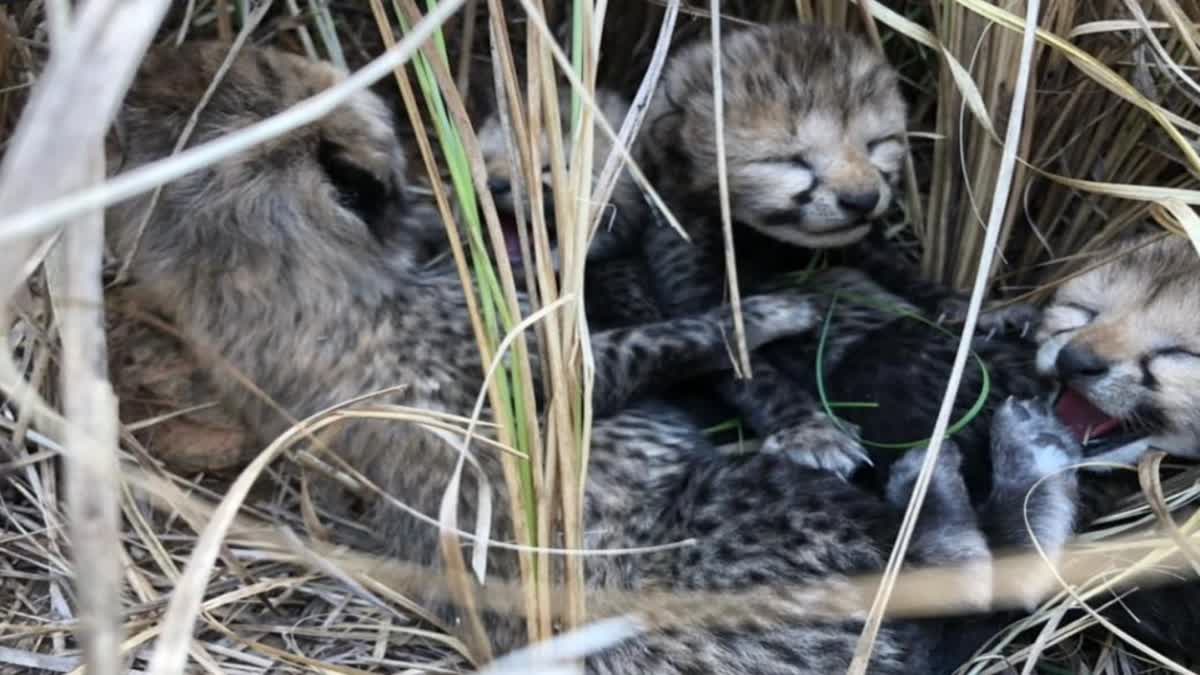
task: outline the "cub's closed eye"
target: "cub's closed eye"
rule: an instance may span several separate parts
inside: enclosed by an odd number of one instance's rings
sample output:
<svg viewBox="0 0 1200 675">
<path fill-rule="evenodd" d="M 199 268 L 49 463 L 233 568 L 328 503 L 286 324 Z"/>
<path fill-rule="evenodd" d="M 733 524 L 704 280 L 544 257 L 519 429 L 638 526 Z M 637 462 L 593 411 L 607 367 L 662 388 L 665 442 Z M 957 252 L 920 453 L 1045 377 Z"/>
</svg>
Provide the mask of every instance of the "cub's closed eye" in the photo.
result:
<svg viewBox="0 0 1200 675">
<path fill-rule="evenodd" d="M 799 154 L 772 157 L 764 160 L 766 162 L 789 165 L 811 171 L 812 167 L 804 156 Z"/>
<path fill-rule="evenodd" d="M 1057 310 L 1059 318 L 1054 322 L 1070 324 L 1049 334 L 1052 336 L 1057 336 L 1077 330 L 1094 321 L 1099 313 L 1091 308 L 1071 302 L 1065 302 L 1053 305 L 1048 308 L 1047 313 Z M 1061 310 L 1066 310 L 1065 314 Z"/>
<path fill-rule="evenodd" d="M 1086 315 L 1088 321 L 1095 319 L 1099 313 L 1097 310 L 1080 304 L 1069 302 L 1061 303 L 1060 306 L 1070 308 L 1080 312 Z"/>
<path fill-rule="evenodd" d="M 872 140 L 867 143 L 867 148 L 870 153 L 888 144 L 894 144 L 898 146 L 903 146 L 903 136 L 900 134 L 893 134 Z"/>
<path fill-rule="evenodd" d="M 1155 350 L 1151 356 L 1157 358 L 1159 357 L 1170 358 L 1174 357 L 1181 358 L 1187 358 L 1200 359 L 1200 353 L 1177 346 L 1174 346 Z"/>
</svg>

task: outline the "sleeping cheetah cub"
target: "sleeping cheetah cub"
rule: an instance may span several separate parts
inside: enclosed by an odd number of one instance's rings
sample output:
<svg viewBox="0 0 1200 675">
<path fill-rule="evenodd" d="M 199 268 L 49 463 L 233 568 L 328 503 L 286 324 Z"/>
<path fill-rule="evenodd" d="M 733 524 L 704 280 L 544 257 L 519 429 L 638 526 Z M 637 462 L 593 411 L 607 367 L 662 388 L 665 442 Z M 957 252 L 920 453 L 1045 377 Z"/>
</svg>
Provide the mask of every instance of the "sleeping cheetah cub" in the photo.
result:
<svg viewBox="0 0 1200 675">
<path fill-rule="evenodd" d="M 1161 450 L 1182 459 L 1200 460 L 1200 292 L 1200 256 L 1187 237 L 1173 236 L 1158 240 L 1144 234 L 1118 243 L 1113 260 L 1064 282 L 1046 308 L 1038 331 L 1037 370 L 1056 379 L 1063 387 L 1057 405 L 1057 415 L 1084 444 L 1087 461 L 1133 465 L 1148 451 Z M 1104 613 L 1124 630 L 1189 668 L 1200 666 L 1200 649 L 1195 638 L 1200 626 L 1200 582 L 1186 559 L 1177 557 L 1155 572 L 1166 585 L 1127 592 Z M 1084 496 L 1100 504 L 1084 504 L 1085 509 L 1108 515 L 1113 511 L 1113 497 L 1141 494 L 1134 472 L 1088 469 L 1081 477 Z M 1182 524 L 1194 503 L 1172 517 Z"/>
<path fill-rule="evenodd" d="M 775 275 L 803 268 L 808 249 L 845 246 L 867 235 L 871 219 L 880 216 L 893 202 L 905 152 L 906 107 L 899 92 L 896 73 L 875 50 L 855 36 L 832 28 L 793 24 L 748 28 L 722 37 L 725 142 L 730 198 L 739 260 L 754 260 L 755 264 L 739 265 L 742 289 Z M 702 39 L 671 57 L 637 143 L 639 160 L 693 241 L 689 245 L 665 226 L 647 228 L 645 245 L 658 301 L 667 315 L 676 316 L 721 304 L 725 279 L 713 113 L 712 49 L 709 40 Z M 824 438 L 829 451 L 813 458 L 815 463 L 849 474 L 864 456 L 861 448 L 837 429 L 808 396 L 797 396 L 795 384 L 767 360 L 751 358 L 752 379 L 723 378 L 720 389 L 764 441 L 764 450 L 783 450 L 807 438 Z"/>
<path fill-rule="evenodd" d="M 210 381 L 228 410 L 265 442 L 289 425 L 274 404 L 298 419 L 365 392 L 404 385 L 386 401 L 457 413 L 470 409 L 483 377 L 456 276 L 414 263 L 431 225 L 413 217 L 415 206 L 403 177 L 403 155 L 384 106 L 372 94 L 362 93 L 315 124 L 168 184 L 135 252 L 133 246 L 148 200 L 143 196 L 115 206 L 107 215 L 109 240 L 118 254 L 133 254 L 130 294 L 175 323 L 209 368 Z M 588 547 L 643 547 L 695 537 L 697 545 L 626 557 L 588 557 L 587 578 L 593 589 L 722 593 L 766 589 L 768 614 L 732 612 L 719 623 L 650 632 L 587 659 L 591 673 L 829 673 L 846 668 L 861 624 L 813 617 L 810 603 L 787 588 L 880 569 L 899 522 L 898 504 L 869 494 L 833 475 L 768 453 L 731 458 L 716 450 L 685 414 L 641 396 L 649 386 L 721 361 L 729 313 L 723 308 L 684 319 L 595 334 L 597 410 L 585 507 Z M 152 50 L 119 115 L 122 142 L 112 150 L 120 166 L 137 166 L 166 155 L 223 56 L 222 45 L 190 45 L 186 51 Z M 356 419 L 323 440 L 396 498 L 427 514 L 436 512 L 459 453 L 423 428 Z M 246 48 L 202 114 L 195 143 L 280 111 L 343 77 L 335 68 L 269 50 Z M 1043 408 L 1012 401 L 995 417 L 993 449 L 1007 481 L 993 496 L 1000 513 L 1012 513 L 1010 498 L 1071 457 L 1078 446 Z M 912 563 L 988 562 L 983 537 L 991 510 L 978 519 L 966 499 L 953 448 L 945 449 L 912 552 Z M 963 642 L 941 624 L 892 622 L 879 637 L 873 673 L 940 672 L 949 668 L 941 644 Z M 811 329 L 821 314 L 819 305 L 800 295 L 765 295 L 747 299 L 748 331 L 755 345 Z M 414 562 L 437 566 L 437 531 L 379 500 L 375 521 L 390 553 Z M 512 617 L 489 616 L 489 632 L 501 654 L 523 642 L 524 628 Z M 495 454 L 482 450 L 477 455 L 483 475 L 504 500 L 504 485 Z M 493 546 L 488 563 L 500 577 L 516 578 L 515 556 Z M 898 471 L 888 494 L 894 500 L 907 499 L 913 472 Z M 512 535 L 504 509 L 495 510 L 493 533 L 498 540 Z M 273 404 L 246 390 L 229 365 L 255 383 Z M 1051 493 L 1070 492 L 1069 480 L 1050 480 Z M 460 515 L 473 520 L 477 508 L 468 497 Z M 919 452 L 903 466 L 916 466 Z"/>
</svg>

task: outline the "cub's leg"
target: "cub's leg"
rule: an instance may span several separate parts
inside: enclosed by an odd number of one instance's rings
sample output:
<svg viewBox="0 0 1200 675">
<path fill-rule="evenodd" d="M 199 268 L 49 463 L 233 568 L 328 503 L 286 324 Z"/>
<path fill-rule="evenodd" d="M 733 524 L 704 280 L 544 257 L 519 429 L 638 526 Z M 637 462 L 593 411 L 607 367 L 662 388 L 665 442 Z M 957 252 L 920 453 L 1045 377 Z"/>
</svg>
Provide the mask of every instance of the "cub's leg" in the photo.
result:
<svg viewBox="0 0 1200 675">
<path fill-rule="evenodd" d="M 717 372 L 729 368 L 733 329 L 732 313 L 728 307 L 721 307 L 689 318 L 671 319 L 649 324 L 600 332 L 592 337 L 592 347 L 597 369 L 594 384 L 593 404 L 598 416 L 620 410 L 634 396 L 649 389 L 710 372 Z M 779 293 L 747 298 L 741 307 L 748 349 L 754 349 L 778 338 L 810 331 L 818 324 L 821 309 L 817 299 L 805 295 Z"/>
</svg>

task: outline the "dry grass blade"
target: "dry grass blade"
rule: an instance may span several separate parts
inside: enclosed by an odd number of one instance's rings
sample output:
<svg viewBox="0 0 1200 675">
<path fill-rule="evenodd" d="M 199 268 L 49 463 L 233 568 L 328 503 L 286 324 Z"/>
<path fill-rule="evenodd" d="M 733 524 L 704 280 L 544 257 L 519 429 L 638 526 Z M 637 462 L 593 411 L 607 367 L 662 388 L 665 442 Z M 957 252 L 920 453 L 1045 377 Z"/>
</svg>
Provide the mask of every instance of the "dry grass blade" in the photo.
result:
<svg viewBox="0 0 1200 675">
<path fill-rule="evenodd" d="M 629 147 L 640 129 L 665 64 L 679 9 L 679 0 L 669 0 L 663 18 L 659 33 L 645 75 L 631 104 L 630 111 L 620 129 L 618 142 L 624 147 Z M 617 182 L 620 165 L 620 157 L 614 149 L 606 160 L 597 183 L 596 191 L 593 197 L 593 204 L 607 204 Z M 598 212 L 592 230 L 600 225 L 602 214 Z"/>
<path fill-rule="evenodd" d="M 486 288 L 481 288 L 481 295 L 476 292 L 455 218 L 451 213 L 448 200 L 411 84 L 406 73 L 397 68 L 396 77 L 408 116 L 416 132 L 419 148 L 448 237 L 455 265 L 467 302 L 468 313 L 482 362 L 490 362 L 493 349 L 479 306 L 489 301 Z M 502 463 L 505 479 L 510 495 L 517 499 L 520 492 L 515 461 L 507 460 Z M 392 44 L 391 29 L 381 2 L 373 0 L 372 4 L 377 24 L 386 44 Z M 470 592 L 461 561 L 461 549 L 448 550 L 459 569 L 459 593 L 465 594 Z M 526 617 L 536 617 L 536 599 L 533 592 L 533 584 L 526 584 Z M 524 518 L 514 518 L 517 539 L 523 543 L 529 542 L 530 533 Z M 523 579 L 532 576 L 532 563 L 527 551 L 522 551 L 519 558 Z M 504 424 L 500 424 L 501 442 L 512 445 L 511 434 Z M 488 392 L 494 402 L 501 398 L 497 383 L 493 382 Z M 536 629 L 530 620 L 530 635 L 536 635 Z M 520 505 L 514 505 L 514 513 L 521 513 Z M 444 522 L 438 525 L 445 532 L 447 528 Z M 477 623 L 472 615 L 472 626 Z"/>
<path fill-rule="evenodd" d="M 1193 170 L 1200 170 L 1200 156 L 1178 129 L 1182 128 L 1195 133 L 1200 131 L 1200 125 L 1173 113 L 1147 98 L 1129 83 L 1095 58 L 1048 31 L 1036 28 L 1037 38 L 1061 51 L 1066 58 L 1111 92 L 1148 112 L 1162 127 L 1186 158 Z M 1024 24 L 1017 15 L 979 0 L 954 0 L 959 4 L 1010 30 L 1019 30 Z"/>
<path fill-rule="evenodd" d="M 75 230 L 62 239 L 59 275 L 69 308 L 59 317 L 63 342 L 64 406 L 69 423 L 65 429 L 65 443 L 72 451 L 67 463 L 72 542 L 80 607 L 80 636 L 90 673 L 112 675 L 120 671 L 121 582 L 119 520 L 117 513 L 116 428 L 116 401 L 107 382 L 100 277 L 103 248 L 103 220 L 99 210 L 81 213 Z M 56 11 L 60 23 L 54 53 L 23 115 L 0 171 L 0 203 L 6 211 L 32 208 L 67 191 L 98 181 L 104 176 L 103 136 L 165 9 L 165 2 L 114 2 L 95 0 L 84 5 L 68 29 L 65 6 Z M 0 282 L 0 317 L 7 335 L 8 303 L 24 275 L 19 275 L 41 243 L 31 238 L 16 239 L 0 255 L 0 269 L 11 270 Z M 0 356 L 8 372 L 16 371 L 7 352 Z M 26 400 L 39 407 L 42 403 L 29 396 Z"/>
<path fill-rule="evenodd" d="M 718 188 L 726 271 L 731 306 L 733 310 L 737 352 L 740 375 L 744 377 L 753 377 L 745 336 L 745 328 L 742 313 L 733 236 L 731 209 L 727 171 L 724 126 L 724 113 L 720 13 L 720 0 L 711 0 L 712 44 L 713 112 L 714 134 L 716 148 Z"/>
<path fill-rule="evenodd" d="M 662 214 L 667 223 L 686 240 L 688 237 L 676 218 L 635 162 L 628 150 L 620 142 L 619 137 L 602 114 L 596 118 L 597 125 L 612 144 L 631 176 L 644 191 L 652 203 Z M 526 12 L 529 20 L 547 42 L 547 47 L 563 74 L 587 105 L 595 109 L 596 103 L 586 86 L 572 70 L 569 60 L 558 46 L 552 42 L 553 34 L 540 12 L 531 4 L 531 0 L 518 0 Z"/>
<path fill-rule="evenodd" d="M 118 513 L 117 422 L 116 399 L 108 382 L 103 324 L 101 272 L 104 238 L 103 215 L 98 212 L 87 215 L 65 232 L 53 261 L 59 269 L 51 292 L 61 293 L 58 318 L 62 340 L 62 386 L 67 423 L 65 444 L 74 450 L 66 464 L 69 513 L 76 586 L 80 601 L 81 642 L 90 674 L 115 675 L 120 671 L 121 581 L 120 521 Z M 90 166 L 95 182 L 104 178 L 104 164 L 101 140 L 96 139 L 80 161 Z"/>
<path fill-rule="evenodd" d="M 1173 216 L 1191 242 L 1200 256 L 1200 215 L 1181 201 L 1167 198 L 1159 203 L 1161 208 Z"/>
<path fill-rule="evenodd" d="M 1138 467 L 1139 482 L 1161 527 L 1170 537 L 1196 573 L 1200 576 L 1200 552 L 1173 520 L 1167 505 L 1160 477 L 1161 465 L 1167 454 L 1157 450 L 1143 457 Z"/>
<path fill-rule="evenodd" d="M 1129 645 L 1142 652 L 1163 668 L 1173 672 L 1191 674 L 1188 669 L 1117 626 L 1097 609 L 1087 602 L 1103 591 L 1119 587 L 1120 583 L 1139 577 L 1153 585 L 1155 578 L 1154 573 L 1163 571 L 1157 565 L 1174 553 L 1174 546 L 1162 546 L 1151 551 L 1142 560 L 1113 575 L 1110 570 L 1097 570 L 1071 569 L 1072 563 L 1069 556 L 1060 556 L 1060 565 L 1051 565 L 1037 539 L 1033 541 L 1037 555 L 1046 560 L 1047 566 L 1064 592 L 1065 598 L 1071 600 L 1070 608 L 1082 608 L 1095 623 L 1102 626 Z M 1039 621 L 1046 621 L 1054 616 L 1044 609 L 1034 616 Z M 1109 577 L 1085 591 L 1081 589 L 1102 576 Z M 1012 581 L 1024 578 L 1009 571 L 1003 578 Z M 1069 569 L 1073 574 L 1069 580 L 1063 570 Z M 1065 470 L 1083 469 L 1082 465 Z M 1146 457 L 1142 464 L 1149 464 Z M 1115 466 L 1109 468 L 1126 468 Z"/>
<path fill-rule="evenodd" d="M 458 520 L 457 515 L 462 469 L 466 455 L 464 451 L 460 456 L 458 464 L 449 484 L 446 488 L 440 508 L 439 518 L 440 542 L 443 560 L 446 568 L 445 574 L 454 597 L 464 609 L 465 627 L 461 628 L 466 634 L 464 638 L 469 646 L 473 659 L 477 662 L 486 662 L 491 660 L 494 654 L 476 599 L 473 586 L 463 558 L 462 547 L 458 535 Z"/>
<path fill-rule="evenodd" d="M 491 250 L 496 259 L 494 269 L 486 259 L 477 260 L 485 312 L 496 312 L 504 326 L 511 325 L 520 315 L 514 276 L 496 204 L 487 186 L 487 176 L 481 150 L 461 94 L 457 89 L 439 43 L 428 43 L 422 47 L 424 59 L 417 63 L 425 78 L 423 85 L 434 116 L 447 161 L 451 166 L 464 216 L 477 230 L 476 207 L 482 212 Z M 493 413 L 498 417 L 501 442 L 529 450 L 530 462 L 519 465 L 508 456 L 504 457 L 503 468 L 519 538 L 530 542 L 538 527 L 534 513 L 531 475 L 537 475 L 541 457 L 533 448 L 540 444 L 535 420 L 522 418 L 522 409 L 532 416 L 534 396 L 525 334 L 519 330 L 516 335 L 510 389 L 495 380 L 489 390 Z M 447 560 L 460 592 L 469 593 L 470 585 L 459 549 L 453 541 L 444 538 L 442 549 L 453 560 Z M 549 626 L 538 620 L 537 604 L 532 602 L 527 615 L 531 637 L 549 635 Z M 396 3 L 401 20 L 410 26 L 420 18 L 419 12 L 412 0 L 400 0 Z M 521 555 L 523 578 L 533 580 L 535 570 L 526 556 Z M 480 350 L 485 363 L 490 360 L 492 345 L 484 345 Z M 473 231 L 476 255 L 483 255 L 480 237 Z M 495 322 L 485 325 L 490 338 L 494 338 Z M 472 605 L 463 597 L 464 605 Z"/>
<path fill-rule="evenodd" d="M 866 609 L 864 599 L 879 586 L 880 576 L 871 574 L 851 579 L 847 585 L 817 579 L 807 586 L 765 588 L 729 593 L 628 592 L 606 591 L 595 592 L 592 620 L 636 616 L 639 629 L 653 628 L 660 629 L 690 625 L 721 625 L 751 617 L 763 618 L 781 611 L 785 617 L 803 606 L 813 617 L 846 618 Z M 450 599 L 447 579 L 436 570 L 339 549 L 319 542 L 306 542 L 311 549 L 300 556 L 303 560 L 319 555 L 323 565 L 335 565 L 358 580 L 362 574 L 399 590 L 418 588 L 436 591 L 439 597 Z M 893 618 L 935 616 L 949 608 L 967 606 L 969 599 L 946 596 L 945 574 L 961 574 L 960 568 L 929 568 L 906 571 L 888 615 Z M 1072 547 L 1064 551 L 1060 582 L 1069 588 L 1074 584 L 1081 584 L 1111 568 L 1111 547 Z M 289 550 L 302 543 L 267 526 L 235 514 L 228 526 L 231 536 Z M 161 478 L 133 472 L 130 480 L 156 496 L 169 508 L 185 507 L 200 518 L 211 518 L 220 513 L 191 497 L 174 495 L 172 490 L 163 491 Z M 492 611 L 504 613 L 521 612 L 520 585 L 500 580 L 481 593 L 482 603 Z M 996 564 L 1006 577 L 1019 578 L 1046 569 L 1041 552 L 996 557 Z M 1016 606 L 1028 598 L 1018 584 L 995 597 L 996 608 Z M 1162 577 L 1146 567 L 1123 580 L 1122 586 L 1161 584 Z M 1113 539 L 1112 547 L 1133 546 L 1143 550 L 1153 548 L 1156 543 L 1134 534 Z M 218 597 L 206 602 L 207 606 L 218 602 Z"/>
<path fill-rule="evenodd" d="M 259 454 L 240 474 L 208 521 L 201 534 L 177 584 L 160 627 L 160 637 L 150 661 L 149 672 L 155 675 L 177 675 L 183 671 L 191 639 L 192 627 L 203 603 L 205 589 L 209 575 L 220 552 L 225 535 L 237 517 L 238 511 L 250 490 L 261 474 L 282 452 L 301 440 L 315 437 L 320 430 L 339 421 L 338 410 L 375 394 L 371 394 L 318 413 L 290 428 Z"/>
</svg>

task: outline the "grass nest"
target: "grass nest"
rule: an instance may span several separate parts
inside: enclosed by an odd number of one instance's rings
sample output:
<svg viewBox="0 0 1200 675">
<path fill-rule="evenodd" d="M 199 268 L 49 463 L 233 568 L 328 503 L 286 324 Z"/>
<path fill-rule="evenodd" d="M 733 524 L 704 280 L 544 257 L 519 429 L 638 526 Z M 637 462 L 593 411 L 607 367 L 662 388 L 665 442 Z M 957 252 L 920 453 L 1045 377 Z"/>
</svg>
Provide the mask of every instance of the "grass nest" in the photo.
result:
<svg viewBox="0 0 1200 675">
<path fill-rule="evenodd" d="M 268 44 L 357 70 L 445 5 L 460 5 L 441 27 L 445 77 L 437 77 L 437 53 L 425 50 L 407 60 L 408 88 L 443 113 L 430 115 L 388 77 L 372 86 L 399 110 L 406 135 L 438 150 L 411 163 L 427 190 L 446 197 L 442 215 L 469 221 L 470 155 L 445 108 L 459 105 L 476 120 L 496 106 L 495 77 L 512 90 L 527 86 L 515 77 L 551 78 L 539 65 L 551 36 L 590 87 L 599 84 L 633 96 L 658 55 L 710 31 L 716 6 L 722 27 L 799 18 L 864 32 L 899 66 L 912 112 L 907 196 L 887 228 L 898 256 L 908 257 L 931 280 L 969 289 L 982 262 L 989 223 L 999 251 L 984 283 L 998 302 L 1042 299 L 1062 280 L 1107 259 L 1112 241 L 1136 231 L 1156 228 L 1198 234 L 1199 136 L 1200 3 L 1193 0 L 1048 0 L 1041 3 L 1027 89 L 1019 89 L 1024 4 L 969 0 L 875 2 L 834 0 L 614 0 L 598 3 L 540 0 L 393 2 L 193 0 L 174 3 L 146 37 L 160 43 L 202 38 Z M 334 475 L 353 491 L 370 492 L 362 478 L 282 439 L 268 450 L 247 447 L 244 437 L 178 402 L 118 389 L 123 423 L 118 428 L 105 378 L 84 367 L 104 324 L 53 305 L 57 287 L 103 302 L 98 238 L 64 234 L 58 254 L 29 233 L 0 230 L 5 318 L 10 361 L 0 379 L 0 672 L 115 672 L 179 672 L 159 656 L 178 651 L 195 672 L 463 672 L 485 667 L 478 650 L 405 597 L 405 588 L 448 583 L 424 572 L 328 545 L 327 528 L 362 529 L 315 506 L 307 483 L 318 472 Z M 1142 467 L 1144 494 L 1121 504 L 1078 542 L 1063 591 L 993 644 L 969 672 L 1168 672 L 1167 664 L 1132 647 L 1092 615 L 1064 622 L 1065 610 L 1084 596 L 1097 605 L 1113 601 L 1112 560 L 1128 573 L 1187 555 L 1197 518 L 1176 527 L 1167 514 L 1195 508 L 1198 472 L 1188 466 L 1163 483 L 1157 465 Z M 6 157 L 17 145 L 14 133 L 53 52 L 102 34 L 104 0 L 75 3 L 33 0 L 0 5 L 0 137 Z M 586 598 L 615 617 L 631 609 L 664 623 L 737 610 L 739 599 Z M 41 209 L 80 183 L 24 190 L 10 173 L 0 175 L 0 204 Z M 555 504 L 566 542 L 578 541 L 580 525 L 567 504 Z M 41 176 L 87 160 L 85 152 L 45 157 Z M 893 592 L 893 608 L 921 595 L 921 581 L 902 578 Z M 496 75 L 490 31 L 506 46 L 513 68 Z M 556 194 L 590 193 L 588 172 L 575 172 L 574 183 L 552 186 Z M 1019 135 L 1003 136 L 1015 95 L 1025 110 Z M 55 271 L 55 255 L 96 273 L 91 280 Z M 560 363 L 559 386 L 577 396 L 583 380 Z M 161 459 L 181 447 L 193 463 L 171 472 Z M 147 337 L 108 332 L 112 353 Z M 120 577 L 113 576 L 79 560 L 120 560 Z M 90 102 L 75 100 L 80 133 L 89 130 Z M 493 605 L 519 604 L 520 588 L 488 598 Z M 504 303 L 501 291 L 479 278 L 485 302 Z M 490 391 L 492 397 L 516 396 L 523 382 L 510 371 L 508 392 Z M 190 612 L 175 612 L 174 596 L 195 592 Z M 187 380 L 183 366 L 144 377 Z M 581 586 L 569 579 L 566 591 L 582 609 Z M 86 411 L 67 426 L 54 410 Z M 578 452 L 546 443 L 527 453 Z M 248 479 L 226 470 L 253 459 Z M 1010 175 L 1003 168 L 1006 148 L 1018 158 Z M 994 219 L 991 204 L 1003 194 L 1012 195 Z M 83 455 L 69 448 L 108 437 Z M 581 55 L 597 37 L 599 61 Z M 536 410 L 514 410 L 536 423 Z"/>
</svg>

